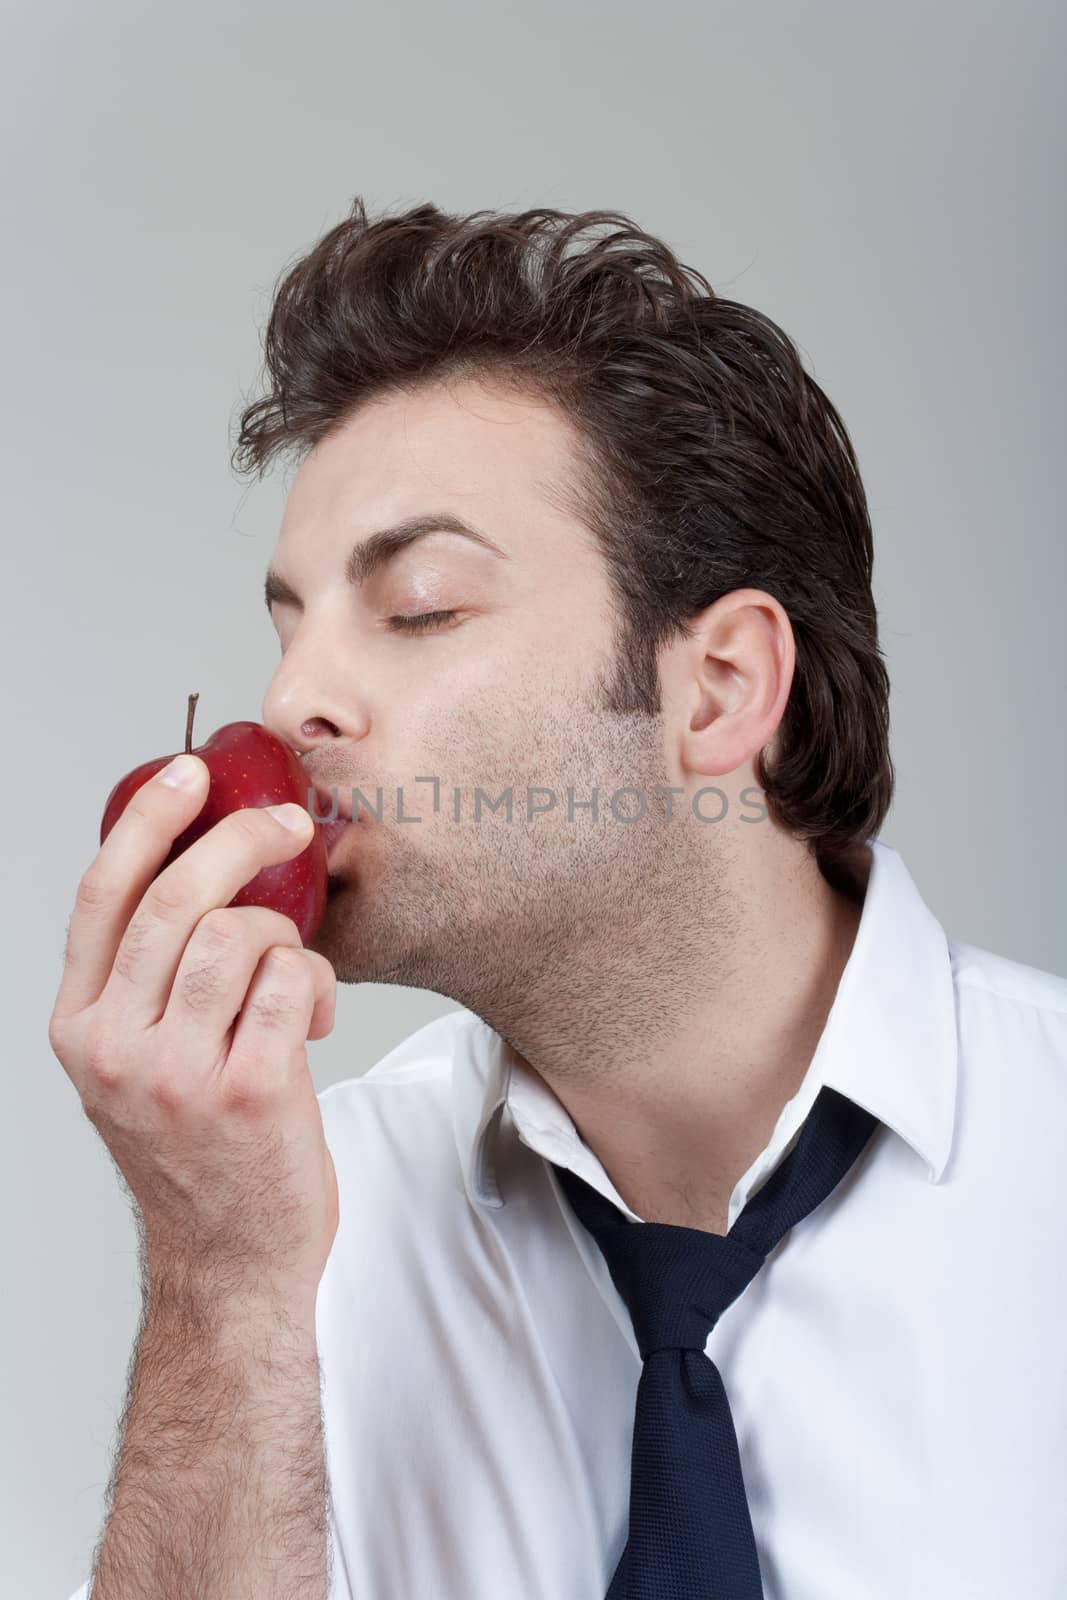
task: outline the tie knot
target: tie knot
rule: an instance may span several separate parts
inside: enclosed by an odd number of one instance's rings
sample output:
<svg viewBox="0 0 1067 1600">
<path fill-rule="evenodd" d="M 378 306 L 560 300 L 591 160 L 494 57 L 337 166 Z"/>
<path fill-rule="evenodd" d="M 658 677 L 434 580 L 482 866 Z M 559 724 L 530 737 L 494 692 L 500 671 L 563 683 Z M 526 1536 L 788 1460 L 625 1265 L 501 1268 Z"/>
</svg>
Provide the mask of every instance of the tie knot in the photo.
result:
<svg viewBox="0 0 1067 1600">
<path fill-rule="evenodd" d="M 669 1224 L 631 1222 L 612 1203 L 570 1169 L 557 1168 L 561 1186 L 584 1227 L 593 1235 L 630 1313 L 642 1359 L 659 1349 L 704 1349 L 708 1335 L 723 1312 L 743 1291 L 788 1230 L 820 1204 L 850 1169 L 879 1124 L 873 1114 L 824 1084 L 791 1150 L 747 1204 L 726 1236 Z"/>
<path fill-rule="evenodd" d="M 661 1349 L 704 1350 L 708 1335 L 721 1316 L 757 1274 L 765 1259 L 729 1237 L 673 1225 L 652 1223 L 634 1224 L 623 1219 L 619 1225 L 597 1237 L 618 1291 L 628 1306 L 642 1360 Z"/>
<path fill-rule="evenodd" d="M 724 1236 L 670 1224 L 630 1222 L 616 1207 L 570 1170 L 560 1169 L 560 1181 L 582 1223 L 593 1236 L 607 1264 L 616 1287 L 628 1307 L 642 1360 L 660 1349 L 703 1351 L 709 1334 L 724 1310 L 737 1298 L 763 1265 L 765 1254 L 744 1244 L 734 1233 Z"/>
</svg>

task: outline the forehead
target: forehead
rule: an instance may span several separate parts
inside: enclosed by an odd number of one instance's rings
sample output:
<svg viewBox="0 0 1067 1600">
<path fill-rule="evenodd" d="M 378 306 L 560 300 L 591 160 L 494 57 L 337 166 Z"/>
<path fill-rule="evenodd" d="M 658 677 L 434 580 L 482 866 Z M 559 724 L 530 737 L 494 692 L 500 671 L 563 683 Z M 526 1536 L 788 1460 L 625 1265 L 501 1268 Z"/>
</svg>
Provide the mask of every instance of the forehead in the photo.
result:
<svg viewBox="0 0 1067 1600">
<path fill-rule="evenodd" d="M 482 380 L 466 378 L 431 384 L 409 393 L 391 393 L 369 400 L 307 455 L 296 474 L 286 502 L 279 543 L 280 556 L 299 547 L 302 560 L 316 547 L 323 549 L 432 509 L 447 509 L 485 529 L 496 542 L 517 554 L 539 552 L 545 560 L 582 561 L 598 554 L 594 539 L 570 505 L 571 492 L 583 480 L 578 437 L 571 423 L 554 406 L 532 394 L 515 392 Z"/>
</svg>

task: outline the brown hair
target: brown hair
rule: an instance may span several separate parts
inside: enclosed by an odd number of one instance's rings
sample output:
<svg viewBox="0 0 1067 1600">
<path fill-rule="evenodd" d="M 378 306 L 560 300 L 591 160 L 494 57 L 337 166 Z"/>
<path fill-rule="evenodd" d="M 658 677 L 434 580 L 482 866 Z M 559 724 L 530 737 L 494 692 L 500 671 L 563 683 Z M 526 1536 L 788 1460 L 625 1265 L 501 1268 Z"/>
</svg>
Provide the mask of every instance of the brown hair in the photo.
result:
<svg viewBox="0 0 1067 1600">
<path fill-rule="evenodd" d="M 715 293 L 705 277 L 620 213 L 571 214 L 549 209 L 455 216 L 427 203 L 370 221 L 358 196 L 347 218 L 329 230 L 277 283 L 263 344 L 267 392 L 243 411 L 232 463 L 239 472 L 260 472 L 277 453 L 303 456 L 370 396 L 457 376 L 484 376 L 537 393 L 557 405 L 577 429 L 583 480 L 568 485 L 568 505 L 589 526 L 603 551 L 618 606 L 617 671 L 613 710 L 659 711 L 658 651 L 668 640 L 691 633 L 686 621 L 732 589 L 755 586 L 779 599 L 793 628 L 797 659 L 788 702 L 774 737 L 754 767 L 770 814 L 795 836 L 811 841 L 820 864 L 829 869 L 849 847 L 876 835 L 892 799 L 894 772 L 888 745 L 889 679 L 879 646 L 871 581 L 874 541 L 854 449 L 837 410 L 803 366 L 793 341 L 765 314 Z"/>
</svg>

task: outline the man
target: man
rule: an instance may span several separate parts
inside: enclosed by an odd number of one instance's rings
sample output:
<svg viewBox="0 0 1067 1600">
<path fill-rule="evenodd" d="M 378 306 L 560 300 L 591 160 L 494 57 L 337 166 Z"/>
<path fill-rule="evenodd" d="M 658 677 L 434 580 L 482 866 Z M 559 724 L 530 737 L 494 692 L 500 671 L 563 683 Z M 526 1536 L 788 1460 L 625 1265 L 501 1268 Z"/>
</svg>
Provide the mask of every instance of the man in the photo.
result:
<svg viewBox="0 0 1067 1600">
<path fill-rule="evenodd" d="M 295 949 L 284 919 L 220 910 L 253 867 L 303 849 L 308 835 L 223 823 L 153 883 L 153 870 L 204 799 L 202 763 L 187 791 L 148 785 L 106 841 L 76 907 L 51 1039 L 135 1195 L 142 1219 L 146 1310 L 93 1600 L 166 1592 L 387 1600 L 648 1600 L 649 1596 L 1047 1600 L 1067 1592 L 1067 1398 L 1058 1350 L 1067 1084 L 1067 981 L 948 939 L 880 830 L 894 788 L 866 501 L 845 427 L 781 330 L 754 310 L 720 298 L 661 243 L 612 213 L 450 217 L 429 205 L 371 222 L 359 201 L 279 285 L 267 335 L 268 393 L 244 412 L 237 462 L 256 470 L 289 451 L 299 458 L 265 592 L 282 655 L 263 701 L 263 721 L 302 757 L 312 789 L 354 823 L 333 833 L 330 904 L 309 950 Z M 309 1095 L 305 1043 L 332 1024 L 332 979 L 425 986 L 460 1003 L 360 1077 Z"/>
</svg>

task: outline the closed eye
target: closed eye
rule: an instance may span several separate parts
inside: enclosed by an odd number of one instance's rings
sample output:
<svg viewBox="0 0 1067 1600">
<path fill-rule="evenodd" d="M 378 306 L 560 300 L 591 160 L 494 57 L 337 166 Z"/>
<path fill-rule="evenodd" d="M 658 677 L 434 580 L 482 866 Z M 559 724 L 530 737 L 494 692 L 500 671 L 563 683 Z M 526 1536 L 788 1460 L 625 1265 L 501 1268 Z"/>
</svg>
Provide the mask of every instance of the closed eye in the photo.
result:
<svg viewBox="0 0 1067 1600">
<path fill-rule="evenodd" d="M 387 624 L 391 631 L 415 633 L 436 629 L 459 614 L 457 610 L 442 610 L 425 613 L 408 615 L 395 615 L 387 619 Z"/>
</svg>

